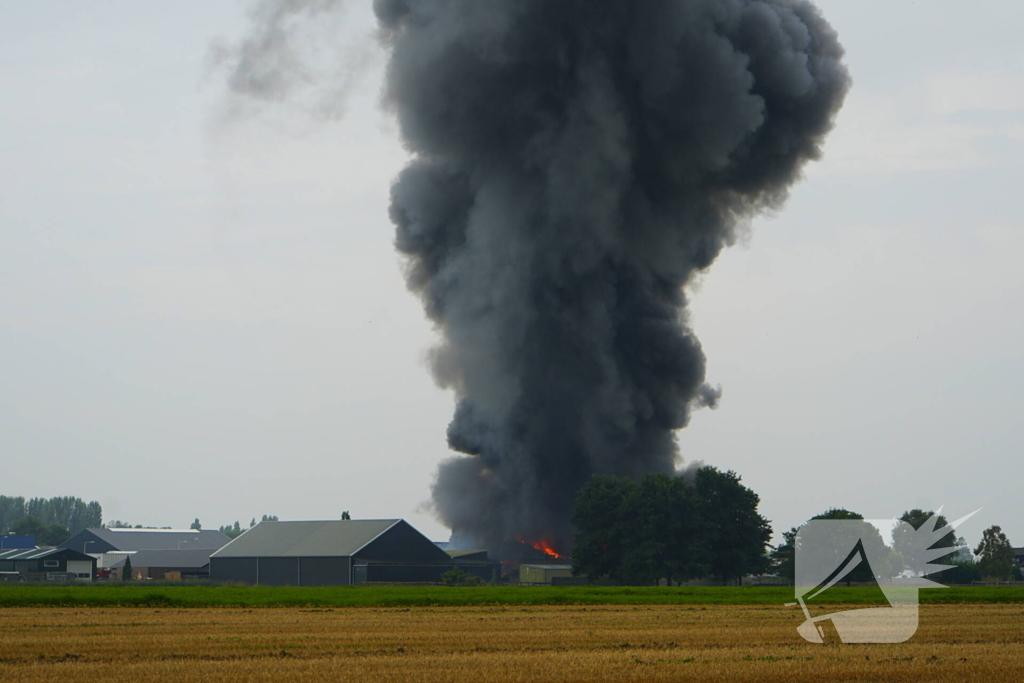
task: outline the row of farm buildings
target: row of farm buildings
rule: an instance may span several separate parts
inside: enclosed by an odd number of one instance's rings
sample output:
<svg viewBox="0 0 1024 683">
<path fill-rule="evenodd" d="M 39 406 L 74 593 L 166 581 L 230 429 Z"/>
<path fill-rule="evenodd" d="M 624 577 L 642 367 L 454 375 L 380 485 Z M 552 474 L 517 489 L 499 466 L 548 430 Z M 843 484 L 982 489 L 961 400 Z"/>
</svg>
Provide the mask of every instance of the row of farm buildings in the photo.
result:
<svg viewBox="0 0 1024 683">
<path fill-rule="evenodd" d="M 487 581 L 502 575 L 502 564 L 490 558 L 484 550 L 447 550 L 444 543 L 434 543 L 402 519 L 379 520 L 285 521 L 260 522 L 233 540 L 218 531 L 200 530 L 91 528 L 82 531 L 55 548 L 34 548 L 0 549 L 0 581 L 122 579 L 147 580 L 211 580 L 216 582 L 274 586 L 342 586 L 376 582 L 399 583 L 438 583 L 453 567 Z M 524 582 L 547 583 L 572 575 L 567 561 L 563 564 L 540 563 L 523 565 L 520 570 Z"/>
</svg>

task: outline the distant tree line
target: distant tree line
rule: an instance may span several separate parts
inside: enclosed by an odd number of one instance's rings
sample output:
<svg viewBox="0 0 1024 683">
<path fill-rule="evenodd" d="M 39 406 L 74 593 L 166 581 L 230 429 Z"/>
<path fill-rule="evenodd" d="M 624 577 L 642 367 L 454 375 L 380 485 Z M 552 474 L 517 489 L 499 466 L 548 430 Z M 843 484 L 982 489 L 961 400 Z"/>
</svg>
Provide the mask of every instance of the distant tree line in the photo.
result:
<svg viewBox="0 0 1024 683">
<path fill-rule="evenodd" d="M 257 524 L 256 518 L 252 518 L 248 526 L 243 526 L 239 521 L 217 528 L 220 532 L 233 539 L 241 535 L 243 532 Z M 169 529 L 173 527 L 156 527 L 138 524 L 134 525 L 118 520 L 114 520 L 104 525 L 108 528 L 114 529 L 121 528 L 130 528 L 137 529 L 152 528 Z M 190 529 L 199 531 L 203 529 L 203 525 L 197 516 L 189 526 Z M 264 514 L 260 521 L 278 521 L 277 515 L 268 515 Z"/>
<path fill-rule="evenodd" d="M 253 518 L 247 527 L 243 527 L 240 522 L 236 520 L 233 525 L 227 525 L 219 527 L 220 532 L 232 539 L 236 538 L 249 528 L 254 527 L 257 523 L 257 519 Z M 279 521 L 278 516 L 274 515 L 268 515 L 264 514 L 260 521 L 263 522 L 273 521 L 274 522 Z M 198 518 L 194 522 L 193 528 L 200 528 Z"/>
<path fill-rule="evenodd" d="M 867 551 L 871 545 L 875 548 L 875 557 L 883 559 L 871 567 L 859 566 L 847 578 L 847 582 L 866 582 L 879 578 L 891 578 L 901 573 L 920 577 L 928 563 L 926 550 L 946 548 L 950 551 L 944 556 L 932 560 L 932 564 L 944 565 L 949 567 L 929 577 L 939 582 L 957 584 L 986 580 L 1002 581 L 1021 578 L 1020 568 L 1015 566 L 1013 546 L 999 526 L 993 526 L 983 532 L 982 541 L 972 553 L 964 538 L 956 536 L 954 528 L 935 541 L 926 534 L 914 534 L 907 526 L 897 525 L 892 529 L 891 542 L 887 547 L 879 531 L 865 522 L 866 527 L 861 536 Z M 783 533 L 783 542 L 772 551 L 770 555 L 773 571 L 794 582 L 796 549 L 800 527 L 795 527 Z M 920 530 L 936 513 L 912 508 L 898 518 L 915 530 Z M 813 517 L 809 520 L 863 520 L 863 515 L 843 509 L 833 508 Z M 936 531 L 943 529 L 950 522 L 940 513 L 933 524 Z"/>
<path fill-rule="evenodd" d="M 148 525 L 137 524 L 133 525 L 127 522 L 120 520 L 113 520 L 103 525 L 104 528 L 113 529 L 169 529 L 173 528 L 169 526 L 159 527 Z"/>
<path fill-rule="evenodd" d="M 89 527 L 98 527 L 102 525 L 102 509 L 99 503 L 94 501 L 88 503 L 77 497 L 32 498 L 0 496 L 0 534 L 15 533 L 36 536 L 39 543 L 43 545 L 57 545 L 73 535 Z"/>
<path fill-rule="evenodd" d="M 662 474 L 646 476 L 640 480 L 597 475 L 579 491 L 572 521 L 577 530 L 573 551 L 573 573 L 584 574 L 594 580 L 605 578 L 624 584 L 642 585 L 665 581 L 670 584 L 696 578 L 715 578 L 727 582 L 739 581 L 745 575 L 763 573 L 768 567 L 767 549 L 771 534 L 770 522 L 758 513 L 759 496 L 743 484 L 735 472 L 705 467 L 696 472 L 692 484 L 681 477 Z"/>
</svg>

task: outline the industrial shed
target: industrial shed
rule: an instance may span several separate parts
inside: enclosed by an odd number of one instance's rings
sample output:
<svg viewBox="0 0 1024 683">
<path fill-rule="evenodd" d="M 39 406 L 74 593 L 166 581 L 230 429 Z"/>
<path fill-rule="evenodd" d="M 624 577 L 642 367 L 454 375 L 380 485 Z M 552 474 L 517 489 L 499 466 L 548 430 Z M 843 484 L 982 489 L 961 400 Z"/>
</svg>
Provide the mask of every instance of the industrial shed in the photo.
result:
<svg viewBox="0 0 1024 683">
<path fill-rule="evenodd" d="M 554 583 L 556 579 L 570 579 L 573 577 L 571 565 L 542 565 L 522 564 L 520 567 L 520 583 L 524 584 L 545 585 L 550 585 Z"/>
<path fill-rule="evenodd" d="M 210 578 L 215 581 L 277 586 L 318 586 L 349 585 L 367 582 L 439 582 L 443 573 L 456 566 L 489 579 L 491 569 L 485 565 L 462 565 L 402 519 L 385 520 L 359 520 L 262 522 L 211 555 Z"/>
<path fill-rule="evenodd" d="M 70 549 L 54 548 L 9 549 L 0 553 L 0 581 L 92 581 L 95 574 L 96 559 L 90 556 Z"/>
<path fill-rule="evenodd" d="M 230 539 L 222 533 L 214 530 L 149 529 L 115 528 L 89 528 L 80 532 L 58 546 L 94 555 L 115 552 L 131 552 L 144 550 L 217 549 L 228 543 Z"/>
</svg>

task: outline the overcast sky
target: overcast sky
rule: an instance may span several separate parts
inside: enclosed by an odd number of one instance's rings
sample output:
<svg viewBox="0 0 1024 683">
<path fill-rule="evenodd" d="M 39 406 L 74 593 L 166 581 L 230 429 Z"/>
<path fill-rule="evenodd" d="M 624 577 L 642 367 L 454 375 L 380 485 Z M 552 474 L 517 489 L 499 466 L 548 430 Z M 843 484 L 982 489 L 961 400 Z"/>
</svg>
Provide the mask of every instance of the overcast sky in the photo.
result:
<svg viewBox="0 0 1024 683">
<path fill-rule="evenodd" d="M 374 25 L 367 2 L 355 2 L 340 31 L 348 58 L 358 57 L 365 70 L 348 92 L 329 99 L 340 115 L 326 120 L 314 111 L 324 100 L 311 90 L 294 102 L 238 115 L 219 74 L 209 69 L 212 42 L 237 40 L 246 29 L 246 2 L 121 2 L 0 2 L 0 494 L 99 500 L 106 520 L 185 528 L 197 516 L 207 528 L 272 513 L 286 519 L 403 517 L 438 541 L 449 535 L 425 507 L 452 410 L 452 397 L 434 386 L 423 361 L 434 337 L 418 301 L 406 292 L 387 214 L 389 183 L 406 160 L 392 120 L 378 106 L 383 53 L 361 49 Z M 719 409 L 699 412 L 679 437 L 684 456 L 738 472 L 762 498 L 762 511 L 780 532 L 833 505 L 879 519 L 944 504 L 950 519 L 984 508 L 961 532 L 975 543 L 984 527 L 999 523 L 1017 547 L 1024 545 L 1021 389 L 1024 384 L 1024 285 L 1021 180 L 1024 175 L 1024 5 L 1002 1 L 825 0 L 818 2 L 846 45 L 854 86 L 822 161 L 811 168 L 782 213 L 754 222 L 748 238 L 713 265 L 694 294 L 693 324 L 709 358 L 708 380 L 725 390 Z"/>
</svg>

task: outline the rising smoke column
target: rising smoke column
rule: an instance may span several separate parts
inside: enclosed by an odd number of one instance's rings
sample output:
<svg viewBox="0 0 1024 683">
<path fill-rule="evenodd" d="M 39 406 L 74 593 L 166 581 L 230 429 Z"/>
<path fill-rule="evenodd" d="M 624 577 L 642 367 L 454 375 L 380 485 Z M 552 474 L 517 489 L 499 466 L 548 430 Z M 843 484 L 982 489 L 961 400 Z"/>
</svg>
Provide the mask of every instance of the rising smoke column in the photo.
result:
<svg viewBox="0 0 1024 683">
<path fill-rule="evenodd" d="M 398 249 L 408 257 L 408 283 L 444 338 L 433 358 L 433 373 L 459 399 L 447 442 L 463 455 L 442 464 L 432 493 L 438 514 L 458 534 L 495 549 L 509 536 L 551 540 L 564 551 L 568 547 L 574 494 L 595 473 L 629 476 L 674 471 L 680 458 L 673 432 L 687 425 L 692 408 L 715 403 L 718 393 L 705 384 L 705 356 L 687 321 L 685 285 L 733 241 L 738 224 L 762 209 L 780 207 L 805 162 L 816 159 L 850 83 L 836 34 L 810 2 L 794 0 L 376 0 L 374 7 L 390 54 L 385 95 L 414 159 L 393 185 L 391 211 Z"/>
</svg>

